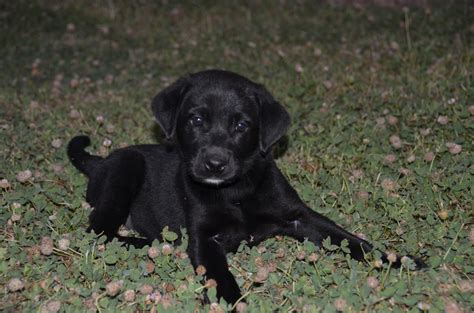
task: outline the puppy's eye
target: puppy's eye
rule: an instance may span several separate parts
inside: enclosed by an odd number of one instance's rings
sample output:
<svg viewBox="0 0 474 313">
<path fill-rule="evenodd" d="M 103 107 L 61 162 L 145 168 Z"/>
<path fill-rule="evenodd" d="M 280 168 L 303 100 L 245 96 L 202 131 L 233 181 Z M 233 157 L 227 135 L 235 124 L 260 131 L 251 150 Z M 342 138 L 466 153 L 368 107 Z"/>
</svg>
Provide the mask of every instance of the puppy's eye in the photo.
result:
<svg viewBox="0 0 474 313">
<path fill-rule="evenodd" d="M 203 121 L 204 122 L 202 117 L 198 116 L 193 116 L 190 120 L 191 124 L 196 127 L 201 126 L 203 125 Z"/>
<path fill-rule="evenodd" d="M 240 122 L 236 125 L 235 130 L 235 131 L 240 132 L 245 132 L 243 131 L 247 130 L 248 126 L 245 122 Z"/>
</svg>

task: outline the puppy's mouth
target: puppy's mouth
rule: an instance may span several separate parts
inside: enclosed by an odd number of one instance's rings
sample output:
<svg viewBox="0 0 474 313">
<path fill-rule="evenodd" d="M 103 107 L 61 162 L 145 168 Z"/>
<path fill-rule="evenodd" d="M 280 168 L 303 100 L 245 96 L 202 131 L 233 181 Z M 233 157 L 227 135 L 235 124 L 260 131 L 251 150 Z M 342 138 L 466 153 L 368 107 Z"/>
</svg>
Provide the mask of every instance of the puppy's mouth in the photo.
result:
<svg viewBox="0 0 474 313">
<path fill-rule="evenodd" d="M 238 175 L 233 175 L 225 178 L 212 176 L 208 177 L 204 177 L 200 175 L 196 175 L 192 172 L 191 177 L 191 178 L 198 183 L 212 187 L 223 187 L 231 185 L 238 179 Z"/>
<path fill-rule="evenodd" d="M 207 178 L 203 180 L 204 183 L 216 186 L 218 186 L 226 181 L 224 179 L 212 178 Z"/>
</svg>

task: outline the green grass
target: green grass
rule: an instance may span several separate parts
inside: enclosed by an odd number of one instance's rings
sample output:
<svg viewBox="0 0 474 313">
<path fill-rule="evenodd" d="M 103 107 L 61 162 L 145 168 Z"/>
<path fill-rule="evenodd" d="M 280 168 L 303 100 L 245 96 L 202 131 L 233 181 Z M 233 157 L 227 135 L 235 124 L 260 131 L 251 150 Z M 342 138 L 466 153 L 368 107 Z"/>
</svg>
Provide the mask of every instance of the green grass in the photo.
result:
<svg viewBox="0 0 474 313">
<path fill-rule="evenodd" d="M 166 85 L 183 74 L 209 68 L 231 69 L 265 85 L 292 115 L 292 127 L 288 135 L 288 150 L 277 160 L 280 167 L 304 200 L 312 207 L 355 233 L 362 233 L 380 249 L 423 256 L 430 267 L 418 273 L 408 269 L 375 268 L 373 262 L 361 263 L 348 259 L 340 249 L 321 249 L 286 238 L 270 239 L 254 249 L 242 245 L 238 253 L 229 256 L 230 266 L 246 298 L 248 312 L 334 312 L 337 306 L 349 312 L 407 311 L 457 309 L 467 312 L 474 306 L 473 191 L 473 72 L 474 64 L 472 8 L 464 1 L 435 5 L 428 11 L 421 8 L 402 10 L 375 8 L 358 9 L 296 2 L 250 1 L 241 3 L 200 1 L 161 5 L 145 1 L 105 1 L 95 5 L 85 1 L 13 1 L 0 5 L 0 178 L 6 179 L 1 190 L 0 311 L 67 311 L 141 311 L 166 308 L 170 311 L 210 311 L 210 306 L 201 302 L 204 289 L 200 277 L 195 275 L 182 247 L 175 247 L 171 255 L 147 256 L 147 250 L 125 249 L 115 242 L 105 247 L 94 236 L 85 233 L 89 209 L 83 203 L 87 180 L 68 162 L 64 148 L 70 138 L 79 133 L 91 134 L 94 152 L 105 154 L 122 144 L 152 143 L 159 141 L 149 106 L 150 99 Z M 105 290 L 106 283 L 123 280 L 119 294 L 114 297 Z M 144 284 L 150 284 L 161 298 L 138 293 Z M 49 256 L 47 243 L 40 252 L 41 237 L 51 237 L 55 248 Z M 17 292 L 7 288 L 13 278 L 21 279 L 25 286 Z M 272 270 L 261 284 L 254 281 L 260 268 Z M 34 176 L 22 183 L 16 177 L 19 172 L 30 170 Z M 451 142 L 461 145 L 463 151 L 453 155 L 445 144 Z M 125 302 L 124 290 L 137 290 L 135 301 Z M 399 135 L 402 145 L 397 149 L 390 144 L 391 135 Z M 68 238 L 70 247 L 60 246 L 59 239 Z M 426 152 L 434 152 L 433 160 L 424 160 Z M 101 146 L 105 138 L 112 141 L 111 147 Z M 447 116 L 447 124 L 438 123 L 439 116 Z M 215 289 L 209 289 L 210 299 L 215 302 Z M 103 124 L 96 121 L 96 116 L 104 116 Z"/>
</svg>

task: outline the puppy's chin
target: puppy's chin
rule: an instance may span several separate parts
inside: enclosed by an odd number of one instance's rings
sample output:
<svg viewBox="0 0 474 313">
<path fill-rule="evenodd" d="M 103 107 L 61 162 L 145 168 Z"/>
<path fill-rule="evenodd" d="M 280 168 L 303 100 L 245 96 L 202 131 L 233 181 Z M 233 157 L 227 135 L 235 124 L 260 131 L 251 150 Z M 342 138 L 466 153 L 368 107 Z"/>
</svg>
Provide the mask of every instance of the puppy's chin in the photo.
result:
<svg viewBox="0 0 474 313">
<path fill-rule="evenodd" d="M 203 179 L 203 183 L 215 186 L 218 186 L 225 182 L 225 180 L 216 178 L 205 178 L 207 179 Z"/>
<path fill-rule="evenodd" d="M 238 176 L 234 176 L 222 178 L 212 176 L 210 177 L 205 177 L 197 175 L 191 175 L 191 177 L 194 181 L 200 183 L 198 184 L 206 185 L 212 187 L 225 187 L 233 184 L 238 180 Z"/>
</svg>

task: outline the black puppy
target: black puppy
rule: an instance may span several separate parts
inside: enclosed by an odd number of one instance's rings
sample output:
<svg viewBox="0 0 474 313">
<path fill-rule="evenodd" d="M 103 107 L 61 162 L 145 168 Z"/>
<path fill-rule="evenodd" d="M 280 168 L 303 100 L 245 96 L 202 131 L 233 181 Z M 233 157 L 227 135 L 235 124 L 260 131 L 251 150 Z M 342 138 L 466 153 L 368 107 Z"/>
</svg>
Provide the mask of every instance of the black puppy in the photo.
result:
<svg viewBox="0 0 474 313">
<path fill-rule="evenodd" d="M 160 237 L 165 225 L 178 234 L 181 227 L 186 228 L 189 235 L 188 253 L 194 268 L 202 264 L 207 270 L 206 277 L 216 279 L 218 295 L 231 304 L 241 297 L 240 289 L 228 268 L 225 253 L 235 251 L 243 240 L 254 245 L 272 236 L 280 235 L 290 236 L 302 241 L 306 238 L 318 245 L 328 236 L 335 245 L 346 239 L 353 259 L 364 260 L 364 253 L 372 250 L 372 245 L 346 231 L 327 218 L 317 213 L 304 204 L 277 167 L 270 152 L 272 145 L 286 133 L 290 123 L 289 115 L 264 87 L 234 73 L 217 70 L 209 70 L 184 77 L 162 91 L 152 100 L 152 109 L 158 123 L 168 139 L 176 137 L 175 146 L 149 145 L 138 145 L 117 150 L 104 159 L 89 154 L 83 149 L 90 144 L 88 136 L 74 137 L 68 145 L 68 154 L 72 164 L 89 177 L 87 200 L 94 208 L 90 215 L 90 230 L 104 234 L 110 239 L 115 237 L 137 246 L 143 246 Z M 123 223 L 148 239 L 118 237 L 117 230 Z M 399 260 L 393 265 L 401 266 Z M 423 263 L 416 259 L 417 266 Z"/>
</svg>

